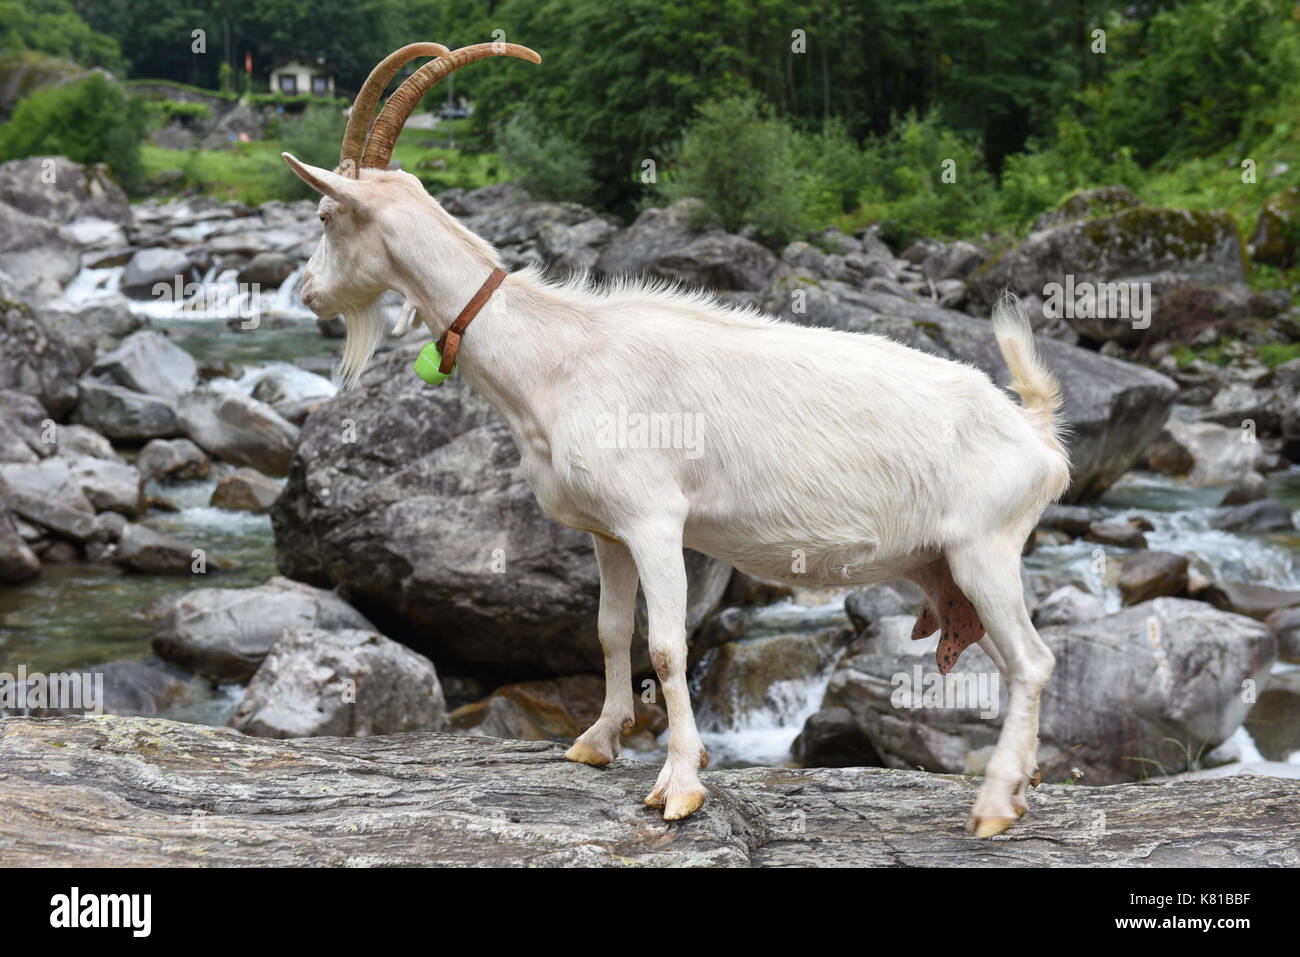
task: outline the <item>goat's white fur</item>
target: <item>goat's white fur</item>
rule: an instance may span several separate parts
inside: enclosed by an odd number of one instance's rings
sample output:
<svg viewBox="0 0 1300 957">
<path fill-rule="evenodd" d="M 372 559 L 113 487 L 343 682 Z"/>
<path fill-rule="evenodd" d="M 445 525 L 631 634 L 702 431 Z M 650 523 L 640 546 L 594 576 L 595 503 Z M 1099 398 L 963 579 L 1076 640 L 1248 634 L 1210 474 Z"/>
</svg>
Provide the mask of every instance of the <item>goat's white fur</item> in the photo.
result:
<svg viewBox="0 0 1300 957">
<path fill-rule="evenodd" d="M 669 756 L 647 803 L 663 807 L 667 820 L 691 814 L 706 796 L 696 770 L 706 761 L 686 687 L 686 580 L 681 547 L 688 546 L 757 576 L 815 586 L 841 586 L 920 576 L 944 560 L 988 630 L 982 645 L 1007 679 L 1011 701 L 971 819 L 979 834 L 997 833 L 1024 811 L 1025 787 L 1036 766 L 1038 700 L 1055 660 L 1028 620 L 1019 573 L 1021 547 L 1044 509 L 1068 485 L 1068 461 L 1056 433 L 1059 386 L 1038 358 L 1027 317 L 1014 299 L 994 311 L 993 327 L 1024 406 L 1018 405 L 976 368 L 919 352 L 882 337 L 798 326 L 665 284 L 623 280 L 600 290 L 582 277 L 554 283 L 532 268 L 508 276 L 460 343 L 459 367 L 466 380 L 501 412 L 519 445 L 523 472 L 548 516 L 594 534 L 602 588 L 598 626 L 606 661 L 607 697 L 600 719 L 572 746 L 570 758 L 598 765 L 613 759 L 633 711 L 629 650 L 638 577 L 648 602 L 650 650 L 670 718 Z M 320 209 L 331 220 L 304 276 L 304 299 L 323 316 L 342 311 L 348 319 L 343 371 L 354 382 L 382 335 L 382 320 L 366 308 L 384 289 L 396 289 L 438 337 L 500 261 L 493 247 L 446 213 L 409 173 L 365 170 L 356 181 L 286 158 L 298 174 L 324 194 Z M 598 421 L 623 409 L 701 415 L 702 454 L 691 458 L 683 448 L 631 448 L 599 439 Z"/>
</svg>

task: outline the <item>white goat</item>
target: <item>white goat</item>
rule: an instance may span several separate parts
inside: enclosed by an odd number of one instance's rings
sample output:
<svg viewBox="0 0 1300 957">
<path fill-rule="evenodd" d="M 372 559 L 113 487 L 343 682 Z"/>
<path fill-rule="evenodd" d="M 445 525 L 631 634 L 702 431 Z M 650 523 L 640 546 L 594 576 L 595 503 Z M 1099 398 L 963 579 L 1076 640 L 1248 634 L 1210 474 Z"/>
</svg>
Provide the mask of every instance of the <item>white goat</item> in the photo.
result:
<svg viewBox="0 0 1300 957">
<path fill-rule="evenodd" d="M 1026 614 L 1019 569 L 1022 546 L 1044 509 L 1068 484 L 1069 462 L 1056 433 L 1059 387 L 1038 356 L 1020 303 L 1007 299 L 993 313 L 993 329 L 1024 406 L 1018 405 L 976 368 L 919 352 L 883 337 L 803 327 L 665 285 L 626 281 L 598 291 L 582 278 L 553 283 L 532 267 L 508 276 L 464 336 L 457 361 L 466 380 L 501 412 L 519 445 L 523 472 L 548 516 L 593 534 L 602 587 L 597 628 L 605 656 L 606 698 L 600 718 L 567 752 L 568 759 L 600 767 L 614 759 L 634 717 L 629 655 L 638 578 L 648 604 L 650 657 L 661 684 L 670 722 L 668 758 L 646 802 L 672 821 L 695 812 L 707 796 L 696 770 L 707 763 L 687 692 L 685 545 L 753 575 L 811 586 L 847 586 L 904 578 L 917 582 L 928 596 L 916 637 L 944 628 L 938 662 L 945 673 L 965 646 L 977 639 L 1006 679 L 1011 700 L 969 824 L 979 837 L 1000 833 L 1026 811 L 1026 785 L 1035 784 L 1039 697 L 1055 661 Z M 319 315 L 347 318 L 343 374 L 354 383 L 384 332 L 375 301 L 387 289 L 397 289 L 438 337 L 501 262 L 493 247 L 444 211 L 411 174 L 386 170 L 393 142 L 411 108 L 435 81 L 461 64 L 495 52 L 540 60 L 513 44 L 481 44 L 429 61 L 394 94 L 373 127 L 359 173 L 349 167 L 348 141 L 336 173 L 284 157 L 297 175 L 319 192 L 324 234 L 305 271 L 301 298 Z M 611 441 L 606 425 L 622 412 L 693 415 L 702 428 L 699 448 L 637 447 L 665 442 Z"/>
</svg>

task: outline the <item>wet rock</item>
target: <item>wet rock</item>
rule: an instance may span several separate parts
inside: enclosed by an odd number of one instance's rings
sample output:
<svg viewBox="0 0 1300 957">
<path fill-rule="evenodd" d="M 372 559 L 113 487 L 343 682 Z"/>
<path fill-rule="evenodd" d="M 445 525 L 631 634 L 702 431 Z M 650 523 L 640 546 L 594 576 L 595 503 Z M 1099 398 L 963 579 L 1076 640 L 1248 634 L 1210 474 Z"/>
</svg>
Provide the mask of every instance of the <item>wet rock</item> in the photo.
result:
<svg viewBox="0 0 1300 957">
<path fill-rule="evenodd" d="M 1083 536 L 1086 540 L 1128 549 L 1146 549 L 1146 539 L 1141 530 L 1129 522 L 1116 519 L 1095 521 L 1090 524 L 1087 533 Z"/>
<path fill-rule="evenodd" d="M 1290 531 L 1295 529 L 1290 510 L 1275 500 L 1265 499 L 1241 505 L 1221 507 L 1211 521 L 1211 526 L 1216 529 L 1244 533 L 1261 533 L 1275 531 Z"/>
<path fill-rule="evenodd" d="M 1188 480 L 1195 485 L 1214 485 L 1236 482 L 1262 467 L 1262 454 L 1259 442 L 1249 440 L 1240 427 L 1231 428 L 1212 422 L 1187 421 L 1176 409 L 1166 424 L 1166 429 L 1171 438 L 1189 452 L 1195 463 Z"/>
<path fill-rule="evenodd" d="M 230 723 L 237 730 L 260 737 L 291 738 L 322 736 L 358 737 L 421 730 L 441 730 L 447 726 L 445 700 L 432 661 L 371 630 L 325 630 L 300 626 L 282 631 L 254 676 Z"/>
<path fill-rule="evenodd" d="M 1074 537 L 1086 535 L 1095 520 L 1093 513 L 1086 507 L 1052 504 L 1047 507 L 1039 521 L 1038 527 L 1061 530 Z"/>
<path fill-rule="evenodd" d="M 194 388 L 198 381 L 196 364 L 190 354 L 157 332 L 146 330 L 129 335 L 117 348 L 98 359 L 91 368 L 95 374 L 106 377 L 118 385 L 134 391 L 173 400 Z"/>
<path fill-rule="evenodd" d="M 137 458 L 136 465 L 145 481 L 162 479 L 189 480 L 206 478 L 210 470 L 211 461 L 204 451 L 187 439 L 164 440 L 156 439 L 145 445 Z"/>
<path fill-rule="evenodd" d="M 1280 660 L 1300 665 L 1300 606 L 1279 609 L 1268 616 L 1266 622 L 1278 638 L 1279 649 L 1278 656 Z"/>
<path fill-rule="evenodd" d="M 1183 595 L 1188 589 L 1188 561 L 1186 557 L 1159 551 L 1140 551 L 1126 557 L 1120 573 L 1119 585 L 1125 605 L 1135 605 L 1158 597 Z"/>
<path fill-rule="evenodd" d="M 1147 467 L 1152 471 L 1169 475 L 1179 475 L 1189 473 L 1195 466 L 1196 462 L 1190 450 L 1175 439 L 1165 430 L 1149 447 L 1147 453 Z"/>
<path fill-rule="evenodd" d="M 284 493 L 271 509 L 280 571 L 320 586 L 345 586 L 359 609 L 382 619 L 386 633 L 439 660 L 506 668 L 524 676 L 603 672 L 603 657 L 595 631 L 599 581 L 590 535 L 556 524 L 544 515 L 522 474 L 515 442 L 498 414 L 457 376 L 433 390 L 409 372 L 419 345 L 394 350 L 374 360 L 356 390 L 338 395 L 307 419 Z M 730 577 L 729 566 L 687 551 L 688 599 L 686 629 L 690 635 L 717 605 Z M 633 673 L 648 673 L 651 668 L 643 636 L 633 641 Z M 638 610 L 638 636 L 645 635 L 645 612 Z M 342 441 L 349 421 L 357 441 Z"/>
<path fill-rule="evenodd" d="M 1196 597 L 1225 610 L 1263 620 L 1279 609 L 1300 605 L 1300 592 L 1266 585 L 1228 581 L 1215 581 L 1199 591 Z"/>
<path fill-rule="evenodd" d="M 868 738 L 847 709 L 840 707 L 821 709 L 809 717 L 791 749 L 795 762 L 804 768 L 883 767 L 883 762 Z"/>
<path fill-rule="evenodd" d="M 252 677 L 282 631 L 289 629 L 348 630 L 375 631 L 371 622 L 332 592 L 277 577 L 260 586 L 242 589 L 202 588 L 180 594 L 163 609 L 153 639 L 153 649 L 164 659 L 218 680 L 242 681 Z"/>
<path fill-rule="evenodd" d="M 76 355 L 64 340 L 50 333 L 27 304 L 0 298 L 0 389 L 9 389 L 35 396 L 52 418 L 62 419 L 77 400 L 77 376 L 79 371 Z"/>
<path fill-rule="evenodd" d="M 192 574 L 195 546 L 142 525 L 132 523 L 127 525 L 120 534 L 116 555 L 116 560 L 122 565 L 134 571 L 152 574 Z"/>
<path fill-rule="evenodd" d="M 751 768 L 700 773 L 711 798 L 686 825 L 665 823 L 639 799 L 653 787 L 658 766 L 625 758 L 599 771 L 563 760 L 563 745 L 424 732 L 359 739 L 263 740 L 229 731 L 149 718 L 8 718 L 0 724 L 0 866 L 226 866 L 647 866 L 938 866 L 999 844 L 974 844 L 963 828 L 979 781 L 896 770 Z M 1294 836 L 1300 825 L 1300 781 L 1249 776 L 1102 788 L 1044 785 L 1030 795 L 1031 812 L 1009 836 L 1015 848 L 1007 860 L 1025 866 L 1299 866 Z M 210 808 L 207 827 L 195 826 L 194 807 Z M 147 807 L 139 801 L 141 779 L 150 782 Z M 322 798 L 323 775 L 332 791 Z"/>
<path fill-rule="evenodd" d="M 299 429 L 281 417 L 265 404 L 238 393 L 200 388 L 180 398 L 177 407 L 177 419 L 181 430 L 198 445 L 216 457 L 233 464 L 251 467 L 269 475 L 282 476 L 286 474 L 299 436 Z"/>
<path fill-rule="evenodd" d="M 1088 621 L 1103 617 L 1106 613 L 1103 603 L 1093 595 L 1073 585 L 1065 585 L 1050 593 L 1035 607 L 1032 618 L 1033 623 L 1037 628 Z"/>
<path fill-rule="evenodd" d="M 251 468 L 241 468 L 221 480 L 214 491 L 210 502 L 211 506 L 228 510 L 266 513 L 283 490 L 281 484 Z"/>
<path fill-rule="evenodd" d="M 40 561 L 18 532 L 11 514 L 6 511 L 0 511 L 0 582 L 11 583 L 23 581 L 37 575 L 40 569 Z"/>
<path fill-rule="evenodd" d="M 1300 752 L 1300 671 L 1291 670 L 1270 675 L 1244 725 L 1263 758 L 1274 761 L 1289 761 L 1296 752 Z"/>
<path fill-rule="evenodd" d="M 1267 479 L 1258 473 L 1252 472 L 1240 479 L 1226 494 L 1221 504 L 1227 506 L 1246 504 L 1268 498 L 1269 491 Z"/>
<path fill-rule="evenodd" d="M 120 285 L 121 291 L 132 298 L 141 299 L 156 296 L 155 286 L 174 287 L 179 279 L 182 285 L 197 278 L 197 272 L 188 254 L 175 248 L 149 247 L 135 253 L 125 268 Z"/>
<path fill-rule="evenodd" d="M 150 439 L 175 435 L 178 429 L 175 406 L 166 399 L 130 390 L 103 380 L 88 376 L 84 376 L 76 382 L 80 398 L 74 416 L 75 420 L 114 440 L 130 442 L 142 442 Z"/>
<path fill-rule="evenodd" d="M 159 663 L 143 660 L 123 660 L 97 665 L 89 670 L 103 675 L 104 700 L 103 711 L 118 715 L 151 716 L 160 713 L 173 705 L 187 694 L 186 683 Z"/>
<path fill-rule="evenodd" d="M 240 270 L 237 278 L 240 283 L 256 284 L 270 289 L 277 288 L 292 274 L 300 263 L 281 253 L 263 252 L 257 254 L 249 263 Z"/>
</svg>

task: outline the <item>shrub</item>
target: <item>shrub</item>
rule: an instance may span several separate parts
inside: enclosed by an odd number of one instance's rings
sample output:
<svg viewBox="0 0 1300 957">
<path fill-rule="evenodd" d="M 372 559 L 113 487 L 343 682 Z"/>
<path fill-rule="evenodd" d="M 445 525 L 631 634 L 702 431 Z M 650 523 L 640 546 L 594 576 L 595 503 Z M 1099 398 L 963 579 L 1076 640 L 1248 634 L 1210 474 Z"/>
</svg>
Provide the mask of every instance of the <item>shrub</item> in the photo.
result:
<svg viewBox="0 0 1300 957">
<path fill-rule="evenodd" d="M 78 82 L 42 89 L 19 102 L 10 121 L 0 127 L 0 161 L 36 155 L 62 155 L 78 163 L 106 163 L 119 183 L 130 192 L 142 186 L 143 172 L 139 149 L 145 125 L 145 115 L 141 104 L 119 85 L 96 73 Z"/>
<path fill-rule="evenodd" d="M 504 166 L 531 193 L 540 199 L 590 202 L 596 185 L 591 174 L 591 163 L 577 146 L 555 130 L 547 130 L 531 112 L 519 112 L 500 128 L 496 136 L 496 147 Z"/>
<path fill-rule="evenodd" d="M 787 123 L 775 118 L 753 94 L 740 94 L 707 102 L 697 108 L 697 114 L 671 155 L 672 162 L 659 191 L 662 197 L 670 201 L 690 196 L 698 198 L 720 217 L 726 230 L 736 231 L 747 225 L 755 227 L 763 240 L 776 245 L 807 229 L 813 220 L 808 201 L 814 183 L 797 164 L 793 135 Z"/>
<path fill-rule="evenodd" d="M 993 179 L 984 167 L 980 145 L 941 125 L 936 111 L 921 117 L 909 112 L 902 120 L 895 119 L 887 135 L 870 140 L 863 149 L 866 175 L 865 206 L 870 218 L 881 222 L 886 239 L 898 245 L 918 236 L 952 236 L 976 234 L 988 227 L 995 202 Z M 945 172 L 950 170 L 954 181 L 945 181 Z"/>
<path fill-rule="evenodd" d="M 274 134 L 280 141 L 283 149 L 306 163 L 332 170 L 338 163 L 339 150 L 347 120 L 336 107 L 320 104 L 311 104 L 299 114 L 282 116 L 279 120 Z M 297 177 L 284 163 L 280 161 L 276 179 L 277 190 L 287 198 L 316 198 L 317 194 Z"/>
</svg>

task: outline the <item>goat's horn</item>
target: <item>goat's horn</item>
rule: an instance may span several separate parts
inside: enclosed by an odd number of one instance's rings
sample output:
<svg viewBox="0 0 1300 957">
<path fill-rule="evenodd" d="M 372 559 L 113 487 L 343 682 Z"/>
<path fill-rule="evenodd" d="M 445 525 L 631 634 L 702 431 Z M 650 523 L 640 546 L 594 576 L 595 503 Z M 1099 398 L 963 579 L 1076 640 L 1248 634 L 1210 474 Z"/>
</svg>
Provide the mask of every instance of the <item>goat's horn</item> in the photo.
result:
<svg viewBox="0 0 1300 957">
<path fill-rule="evenodd" d="M 454 70 L 473 61 L 492 55 L 506 55 L 541 63 L 541 57 L 531 49 L 511 43 L 491 42 L 460 48 L 425 64 L 409 77 L 388 100 L 375 122 L 365 149 L 362 165 L 368 168 L 387 168 L 397 139 L 418 102 L 437 82 Z"/>
<path fill-rule="evenodd" d="M 394 76 L 407 62 L 420 57 L 444 57 L 451 51 L 442 44 L 430 42 L 419 42 L 407 45 L 391 53 L 372 70 L 355 99 L 344 136 L 340 155 L 339 170 L 343 175 L 355 177 L 361 162 L 367 134 L 377 105 L 385 89 Z"/>
</svg>

